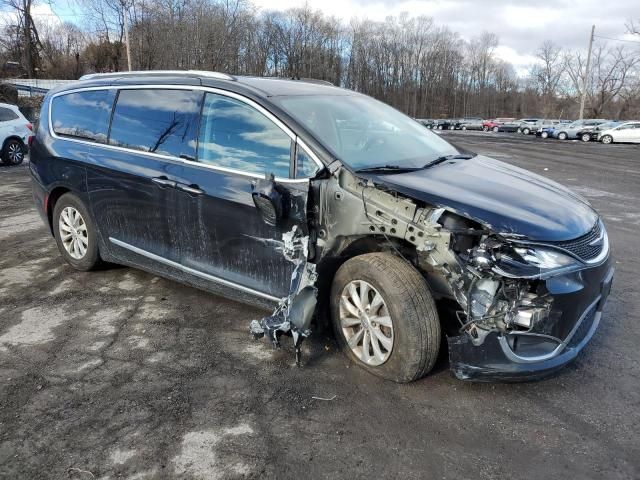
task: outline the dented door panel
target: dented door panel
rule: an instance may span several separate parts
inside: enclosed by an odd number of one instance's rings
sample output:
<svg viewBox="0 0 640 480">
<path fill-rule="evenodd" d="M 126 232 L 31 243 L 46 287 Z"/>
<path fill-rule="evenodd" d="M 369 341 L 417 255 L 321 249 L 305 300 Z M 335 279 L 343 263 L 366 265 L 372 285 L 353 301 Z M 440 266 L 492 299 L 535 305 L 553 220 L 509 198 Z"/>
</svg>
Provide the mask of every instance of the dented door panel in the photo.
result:
<svg viewBox="0 0 640 480">
<path fill-rule="evenodd" d="M 181 191 L 179 204 L 181 221 L 184 226 L 183 247 L 180 261 L 183 265 L 279 298 L 287 295 L 293 265 L 282 256 L 282 235 L 296 225 L 306 230 L 306 216 L 304 211 L 308 190 L 308 183 L 276 183 L 284 193 L 286 212 L 282 222 L 275 226 L 267 225 L 260 216 L 252 197 L 254 187 L 260 179 L 250 176 L 218 170 L 195 164 L 185 166 L 180 182 L 191 185 L 196 185 L 203 193 L 199 195 L 192 195 Z"/>
</svg>

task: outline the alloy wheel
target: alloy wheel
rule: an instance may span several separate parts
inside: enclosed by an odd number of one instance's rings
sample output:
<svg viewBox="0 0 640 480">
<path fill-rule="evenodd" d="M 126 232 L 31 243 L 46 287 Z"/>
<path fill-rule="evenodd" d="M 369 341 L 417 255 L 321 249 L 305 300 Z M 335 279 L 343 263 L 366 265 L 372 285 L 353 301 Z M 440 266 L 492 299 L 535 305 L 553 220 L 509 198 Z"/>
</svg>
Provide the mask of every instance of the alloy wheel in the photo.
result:
<svg viewBox="0 0 640 480">
<path fill-rule="evenodd" d="M 17 141 L 13 141 L 7 145 L 7 158 L 10 164 L 16 165 L 21 163 L 24 159 L 24 152 L 21 145 Z"/>
<path fill-rule="evenodd" d="M 353 280 L 344 287 L 340 300 L 340 327 L 347 344 L 355 356 L 364 363 L 371 366 L 378 366 L 387 361 L 392 352 L 394 341 L 394 334 L 393 323 L 385 301 L 381 294 L 368 282 L 361 280 Z"/>
<path fill-rule="evenodd" d="M 69 206 L 63 209 L 60 215 L 59 222 L 59 230 L 60 238 L 65 249 L 72 258 L 79 260 L 83 258 L 86 254 L 88 246 L 88 234 L 86 224 L 82 216 L 78 210 L 73 207 Z"/>
</svg>

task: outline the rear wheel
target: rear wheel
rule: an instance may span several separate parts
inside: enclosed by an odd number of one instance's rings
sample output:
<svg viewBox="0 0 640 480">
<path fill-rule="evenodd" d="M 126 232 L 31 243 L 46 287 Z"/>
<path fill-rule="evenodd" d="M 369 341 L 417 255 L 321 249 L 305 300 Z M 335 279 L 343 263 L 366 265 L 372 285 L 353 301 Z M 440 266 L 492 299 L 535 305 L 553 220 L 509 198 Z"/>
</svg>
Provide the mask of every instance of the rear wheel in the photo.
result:
<svg viewBox="0 0 640 480">
<path fill-rule="evenodd" d="M 530 133 L 530 129 L 528 128 L 524 128 L 522 131 L 523 134 L 525 135 L 529 135 Z"/>
<path fill-rule="evenodd" d="M 59 250 L 66 262 L 78 270 L 87 271 L 95 268 L 100 264 L 100 259 L 97 242 L 97 232 L 87 209 L 81 200 L 73 194 L 67 193 L 60 197 L 55 205 L 53 215 L 53 231 Z"/>
<path fill-rule="evenodd" d="M 541 138 L 545 139 L 548 138 L 548 132 L 542 132 L 541 134 Z"/>
<path fill-rule="evenodd" d="M 466 126 L 462 126 L 461 129 L 462 130 L 464 131 L 468 129 L 467 128 Z"/>
<path fill-rule="evenodd" d="M 20 141 L 16 139 L 11 139 L 6 142 L 2 151 L 2 159 L 3 163 L 10 165 L 18 165 L 22 163 L 24 159 L 25 155 L 25 149 L 24 144 Z"/>
<path fill-rule="evenodd" d="M 601 140 L 602 143 L 605 144 L 610 144 L 614 141 L 613 140 L 612 136 L 608 135 L 604 135 Z"/>
<path fill-rule="evenodd" d="M 562 140 L 566 140 L 568 137 L 567 133 L 563 132 L 560 132 L 558 135 L 558 139 Z"/>
<path fill-rule="evenodd" d="M 497 133 L 499 131 L 499 127 L 495 126 L 492 129 L 493 132 Z"/>
<path fill-rule="evenodd" d="M 488 132 L 489 128 L 487 126 L 483 126 L 482 129 L 484 132 Z"/>
<path fill-rule="evenodd" d="M 440 325 L 434 301 L 425 280 L 417 270 L 404 260 L 388 253 L 371 253 L 352 258 L 343 264 L 334 277 L 331 292 L 331 315 L 336 338 L 343 352 L 357 365 L 378 376 L 400 383 L 410 382 L 421 377 L 431 370 L 437 358 L 440 344 Z"/>
</svg>

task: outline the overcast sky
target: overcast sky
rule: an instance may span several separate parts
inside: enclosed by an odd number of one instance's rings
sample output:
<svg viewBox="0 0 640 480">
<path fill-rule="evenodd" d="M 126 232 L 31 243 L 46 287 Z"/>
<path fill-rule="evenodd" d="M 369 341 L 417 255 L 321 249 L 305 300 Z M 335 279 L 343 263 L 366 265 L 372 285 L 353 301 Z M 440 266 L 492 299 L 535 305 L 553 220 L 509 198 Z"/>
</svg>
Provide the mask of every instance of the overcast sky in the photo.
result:
<svg viewBox="0 0 640 480">
<path fill-rule="evenodd" d="M 625 25 L 631 18 L 640 19 L 640 0 L 554 0 L 548 1 L 524 0 L 310 0 L 309 4 L 315 8 L 345 20 L 354 17 L 382 20 L 388 16 L 408 12 L 411 16 L 426 15 L 432 17 L 439 24 L 446 25 L 466 39 L 476 36 L 485 31 L 496 33 L 500 39 L 500 47 L 497 52 L 500 57 L 513 63 L 520 71 L 534 61 L 533 54 L 540 44 L 547 39 L 571 48 L 586 48 L 592 24 L 596 23 L 596 34 L 613 38 L 632 39 L 630 35 L 625 35 Z M 265 9 L 284 9 L 301 5 L 299 0 L 253 0 L 253 3 Z M 632 49 L 634 44 L 627 43 Z"/>
<path fill-rule="evenodd" d="M 619 39 L 634 40 L 633 36 L 626 34 L 625 23 L 632 19 L 640 22 L 640 0 L 553 0 L 549 1 L 529 0 L 308 0 L 310 6 L 348 22 L 353 17 L 381 20 L 390 15 L 398 15 L 405 11 L 412 16 L 426 15 L 434 18 L 436 22 L 458 32 L 463 38 L 468 39 L 487 31 L 495 33 L 499 36 L 500 46 L 496 52 L 498 56 L 514 64 L 518 73 L 523 74 L 535 60 L 533 54 L 542 42 L 548 39 L 568 48 L 586 48 L 592 23 L 596 25 L 596 35 Z M 34 8 L 34 13 L 42 15 L 41 19 L 57 20 L 56 15 L 63 21 L 81 21 L 78 4 L 72 0 L 50 0 L 50 3 L 42 1 Z M 251 0 L 253 4 L 264 10 L 273 9 L 282 10 L 303 5 L 303 0 Z M 599 42 L 624 45 L 630 48 L 637 48 L 633 43 L 620 43 L 602 39 L 595 39 Z"/>
</svg>

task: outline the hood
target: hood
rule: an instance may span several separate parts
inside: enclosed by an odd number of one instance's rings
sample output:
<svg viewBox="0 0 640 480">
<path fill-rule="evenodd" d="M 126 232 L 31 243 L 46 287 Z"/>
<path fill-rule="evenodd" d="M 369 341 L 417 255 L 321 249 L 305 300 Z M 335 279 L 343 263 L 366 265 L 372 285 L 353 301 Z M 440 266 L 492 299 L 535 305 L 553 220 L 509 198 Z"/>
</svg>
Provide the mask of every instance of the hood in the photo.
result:
<svg viewBox="0 0 640 480">
<path fill-rule="evenodd" d="M 402 194 L 438 207 L 443 207 L 484 224 L 498 233 L 522 235 L 530 240 L 545 241 L 571 240 L 586 234 L 596 223 L 598 215 L 584 199 L 567 188 L 544 177 L 490 158 L 478 155 L 468 160 L 456 160 L 443 163 L 427 169 L 398 174 L 371 176 L 375 183 L 381 184 Z"/>
</svg>

